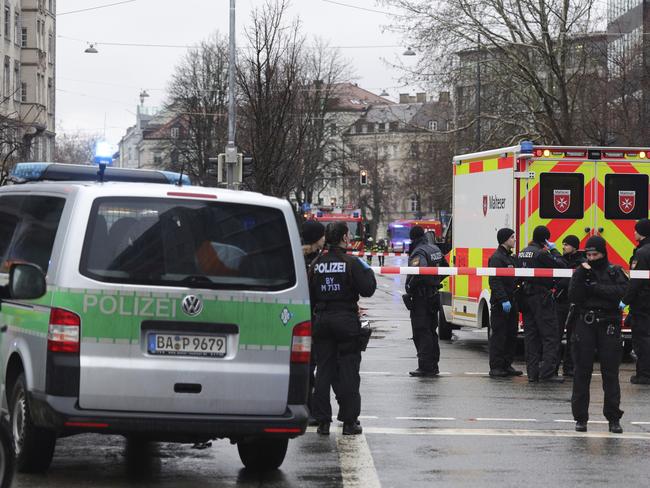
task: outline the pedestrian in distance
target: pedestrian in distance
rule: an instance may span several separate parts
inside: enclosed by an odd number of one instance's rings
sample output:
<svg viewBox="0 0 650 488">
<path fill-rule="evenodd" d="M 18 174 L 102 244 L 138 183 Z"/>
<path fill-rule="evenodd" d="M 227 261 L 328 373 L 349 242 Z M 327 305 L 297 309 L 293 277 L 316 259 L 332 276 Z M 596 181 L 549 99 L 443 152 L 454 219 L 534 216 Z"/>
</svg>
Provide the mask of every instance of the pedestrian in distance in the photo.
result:
<svg viewBox="0 0 650 488">
<path fill-rule="evenodd" d="M 324 246 L 325 238 L 325 228 L 323 224 L 314 220 L 309 220 L 303 223 L 302 230 L 302 248 L 308 274 L 312 263 L 320 254 Z M 309 421 L 309 425 L 316 425 L 317 423 L 311 413 L 313 410 L 313 394 L 315 379 L 316 358 L 315 354 L 311 354 L 310 359 L 310 369 L 308 399 L 308 405 L 310 413 Z M 312 311 L 312 324 L 313 322 L 313 309 Z M 309 301 L 313 304 L 313 298 Z"/>
<path fill-rule="evenodd" d="M 559 339 L 560 343 L 566 332 L 566 346 L 563 352 L 558 359 L 557 372 L 562 365 L 563 376 L 568 377 L 573 376 L 573 359 L 570 345 L 574 326 L 574 322 L 567 324 L 566 320 L 571 306 L 568 296 L 568 291 L 570 278 L 557 279 L 554 297 L 555 297 Z M 563 258 L 568 268 L 575 270 L 586 260 L 584 252 L 579 250 L 580 242 L 577 236 L 573 235 L 568 235 L 562 240 L 563 248 Z"/>
<path fill-rule="evenodd" d="M 496 378 L 522 375 L 522 371 L 514 369 L 512 365 L 515 356 L 519 314 L 518 308 L 515 299 L 516 281 L 515 277 L 507 277 L 489 276 L 489 283 L 491 292 L 490 299 L 491 308 L 490 321 L 489 353 L 490 377 Z M 512 252 L 516 242 L 515 231 L 508 228 L 502 228 L 497 233 L 498 247 L 489 259 L 487 266 L 497 268 L 515 268 L 517 264 Z"/>
<path fill-rule="evenodd" d="M 642 279 L 631 279 L 622 301 L 623 303 L 629 305 L 629 322 L 632 332 L 632 345 L 637 358 L 636 363 L 636 372 L 630 379 L 631 383 L 636 384 L 650 385 L 650 280 Z M 630 260 L 630 270 L 650 270 L 650 220 L 645 218 L 638 221 L 635 226 L 635 239 L 639 242 Z"/>
<path fill-rule="evenodd" d="M 601 236 L 593 236 L 588 239 L 585 247 L 587 262 L 580 265 L 571 278 L 569 288 L 569 300 L 576 304 L 575 315 L 575 330 L 572 337 L 574 368 L 573 392 L 571 402 L 573 415 L 576 422 L 575 431 L 586 432 L 589 415 L 590 387 L 595 353 L 598 353 L 604 393 L 603 413 L 609 422 L 609 431 L 613 433 L 623 433 L 619 420 L 624 412 L 620 410 L 620 398 L 619 369 L 622 353 L 621 326 L 621 300 L 627 288 L 628 279 L 621 267 L 610 264 L 607 258 L 606 242 Z"/>
<path fill-rule="evenodd" d="M 438 319 L 438 312 L 440 307 L 439 290 L 444 276 L 418 275 L 409 275 L 406 279 L 406 293 L 403 297 L 406 305 L 410 312 L 410 316 L 414 343 L 416 348 L 418 360 L 418 368 L 408 374 L 418 377 L 431 377 L 439 375 L 439 366 L 440 352 L 437 333 Z M 439 247 L 429 243 L 421 226 L 413 226 L 410 231 L 409 236 L 411 240 L 409 255 L 409 267 L 416 267 L 449 266 Z"/>
<path fill-rule="evenodd" d="M 555 382 L 562 383 L 564 379 L 556 375 L 556 369 L 560 345 L 555 304 L 552 291 L 555 281 L 551 278 L 532 278 L 523 282 L 522 291 L 523 298 L 521 306 L 524 325 L 524 340 L 527 369 L 528 381 L 532 383 L 539 382 Z M 549 229 L 544 226 L 537 226 L 533 232 L 533 238 L 529 245 L 520 251 L 518 255 L 519 265 L 524 268 L 565 268 L 566 264 L 557 250 L 555 244 L 549 240 L 551 236 Z"/>
<path fill-rule="evenodd" d="M 376 250 L 375 249 L 374 240 L 371 235 L 366 239 L 365 250 L 368 253 L 366 257 L 368 265 L 372 266 L 372 259 L 373 257 L 371 253 Z"/>
<path fill-rule="evenodd" d="M 376 248 L 379 253 L 378 258 L 379 266 L 382 267 L 385 265 L 385 257 L 382 253 L 386 253 L 387 249 L 386 241 L 383 239 L 379 239 L 381 240 L 378 240 Z"/>
<path fill-rule="evenodd" d="M 310 295 L 314 304 L 313 337 L 317 366 L 316 371 L 313 414 L 318 423 L 318 434 L 329 435 L 332 411 L 330 401 L 330 388 L 335 380 L 337 385 L 336 392 L 340 407 L 339 417 L 343 422 L 343 435 L 359 435 L 363 430 L 358 422 L 361 405 L 359 372 L 361 359 L 361 352 L 365 347 L 361 333 L 361 325 L 358 314 L 358 301 L 360 296 L 371 297 L 376 289 L 376 280 L 372 270 L 363 259 L 346 255 L 346 250 L 349 244 L 348 226 L 341 221 L 328 224 L 325 232 L 327 253 L 321 255 L 313 262 L 309 275 Z"/>
</svg>

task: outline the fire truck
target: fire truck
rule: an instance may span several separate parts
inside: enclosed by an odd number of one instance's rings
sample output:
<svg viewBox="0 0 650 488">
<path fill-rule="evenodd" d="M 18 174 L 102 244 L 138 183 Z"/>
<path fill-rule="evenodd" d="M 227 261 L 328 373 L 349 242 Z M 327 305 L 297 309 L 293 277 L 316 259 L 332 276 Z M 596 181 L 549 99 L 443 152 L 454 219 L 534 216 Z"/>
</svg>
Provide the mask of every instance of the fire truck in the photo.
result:
<svg viewBox="0 0 650 488">
<path fill-rule="evenodd" d="M 392 250 L 400 252 L 407 250 L 410 243 L 409 233 L 411 228 L 415 226 L 420 226 L 426 231 L 434 231 L 437 239 L 439 239 L 442 235 L 442 226 L 440 221 L 436 220 L 398 220 L 391 222 L 388 226 L 388 230 L 389 246 Z"/>
<path fill-rule="evenodd" d="M 350 245 L 349 250 L 363 252 L 365 251 L 366 226 L 360 209 L 346 210 L 338 208 L 331 208 L 324 207 L 316 209 L 305 215 L 306 219 L 312 219 L 320 222 L 326 225 L 331 222 L 345 222 L 348 226 L 350 238 Z"/>
<path fill-rule="evenodd" d="M 489 258 L 496 248 L 496 233 L 499 228 L 508 227 L 516 230 L 517 251 L 528 245 L 535 226 L 546 225 L 551 233 L 551 240 L 560 243 L 565 236 L 572 234 L 579 238 L 582 247 L 591 235 L 601 235 L 607 240 L 608 260 L 625 268 L 636 244 L 634 238 L 635 220 L 648 217 L 648 195 L 650 167 L 650 148 L 608 147 L 562 147 L 538 145 L 525 141 L 517 145 L 477 153 L 458 155 L 453 158 L 453 190 L 450 265 L 461 267 L 486 267 Z M 445 324 L 440 337 L 451 337 L 451 328 L 467 327 L 489 328 L 489 304 L 490 292 L 487 276 L 451 276 L 445 283 L 442 295 Z M 623 329 L 624 337 L 629 338 L 629 329 Z"/>
</svg>

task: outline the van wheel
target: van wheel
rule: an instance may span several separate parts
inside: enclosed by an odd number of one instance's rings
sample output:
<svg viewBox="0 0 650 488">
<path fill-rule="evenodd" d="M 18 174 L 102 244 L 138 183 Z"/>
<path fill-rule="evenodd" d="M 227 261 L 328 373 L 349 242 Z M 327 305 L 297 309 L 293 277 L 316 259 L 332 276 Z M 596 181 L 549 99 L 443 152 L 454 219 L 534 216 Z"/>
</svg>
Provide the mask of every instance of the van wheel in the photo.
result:
<svg viewBox="0 0 650 488">
<path fill-rule="evenodd" d="M 256 439 L 249 441 L 241 441 L 237 443 L 238 450 L 240 458 L 245 467 L 253 471 L 269 471 L 277 469 L 283 463 L 286 453 L 288 445 L 288 439 Z"/>
<path fill-rule="evenodd" d="M 52 431 L 35 426 L 32 419 L 24 373 L 21 373 L 18 377 L 12 391 L 10 407 L 10 416 L 16 465 L 19 472 L 28 473 L 40 473 L 46 471 L 51 463 L 56 442 L 56 434 Z"/>
<path fill-rule="evenodd" d="M 440 310 L 438 313 L 438 333 L 440 340 L 452 340 L 452 328 L 451 324 L 447 321 L 445 316 L 444 311 Z"/>
<path fill-rule="evenodd" d="M 9 488 L 12 486 L 15 469 L 15 458 L 14 458 L 12 442 L 8 424 L 4 419 L 0 421 L 0 488 Z"/>
</svg>

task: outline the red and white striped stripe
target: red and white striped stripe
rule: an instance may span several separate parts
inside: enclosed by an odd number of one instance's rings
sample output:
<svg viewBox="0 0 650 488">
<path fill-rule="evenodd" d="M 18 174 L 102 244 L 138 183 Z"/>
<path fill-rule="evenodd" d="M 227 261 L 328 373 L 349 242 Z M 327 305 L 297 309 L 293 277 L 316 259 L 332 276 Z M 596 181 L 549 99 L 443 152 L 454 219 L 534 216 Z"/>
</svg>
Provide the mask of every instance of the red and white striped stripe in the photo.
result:
<svg viewBox="0 0 650 488">
<path fill-rule="evenodd" d="M 381 256 L 390 257 L 407 256 L 409 253 L 401 252 L 368 252 L 352 251 L 346 253 L 355 256 Z"/>
<path fill-rule="evenodd" d="M 374 272 L 380 274 L 416 275 L 453 276 L 492 276 L 515 277 L 540 278 L 570 278 L 574 270 L 570 269 L 532 268 L 500 268 L 478 267 L 474 268 L 470 267 L 409 267 L 387 266 L 385 267 L 372 267 Z M 633 270 L 629 273 L 631 279 L 650 279 L 650 271 Z"/>
</svg>

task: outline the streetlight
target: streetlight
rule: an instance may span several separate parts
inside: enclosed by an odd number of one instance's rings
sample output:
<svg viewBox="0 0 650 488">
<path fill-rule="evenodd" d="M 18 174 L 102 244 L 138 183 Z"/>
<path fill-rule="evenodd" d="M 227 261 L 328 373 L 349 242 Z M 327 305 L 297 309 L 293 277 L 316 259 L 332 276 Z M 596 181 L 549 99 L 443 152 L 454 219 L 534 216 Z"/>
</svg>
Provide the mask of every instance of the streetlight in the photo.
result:
<svg viewBox="0 0 650 488">
<path fill-rule="evenodd" d="M 144 103 L 144 99 L 150 97 L 150 96 L 146 90 L 141 90 L 139 97 L 142 106 Z"/>
<path fill-rule="evenodd" d="M 416 54 L 416 52 L 412 50 L 410 46 L 409 46 L 406 51 L 404 51 L 403 55 L 406 56 L 415 56 Z"/>
<path fill-rule="evenodd" d="M 389 96 L 389 94 L 386 89 L 383 89 L 381 93 L 380 92 L 380 96 L 384 97 Z"/>
<path fill-rule="evenodd" d="M 84 53 L 97 54 L 98 52 L 98 51 L 95 47 L 95 43 L 89 43 L 89 46 L 85 49 Z"/>
<path fill-rule="evenodd" d="M 229 43 L 229 63 L 228 96 L 229 100 L 228 107 L 228 141 L 225 148 L 225 159 L 227 188 L 232 189 L 234 181 L 234 168 L 238 161 L 237 147 L 235 143 L 236 129 L 236 124 L 235 119 L 236 115 L 235 92 L 235 64 L 236 60 L 235 17 L 235 0 L 230 0 L 230 20 Z"/>
</svg>

